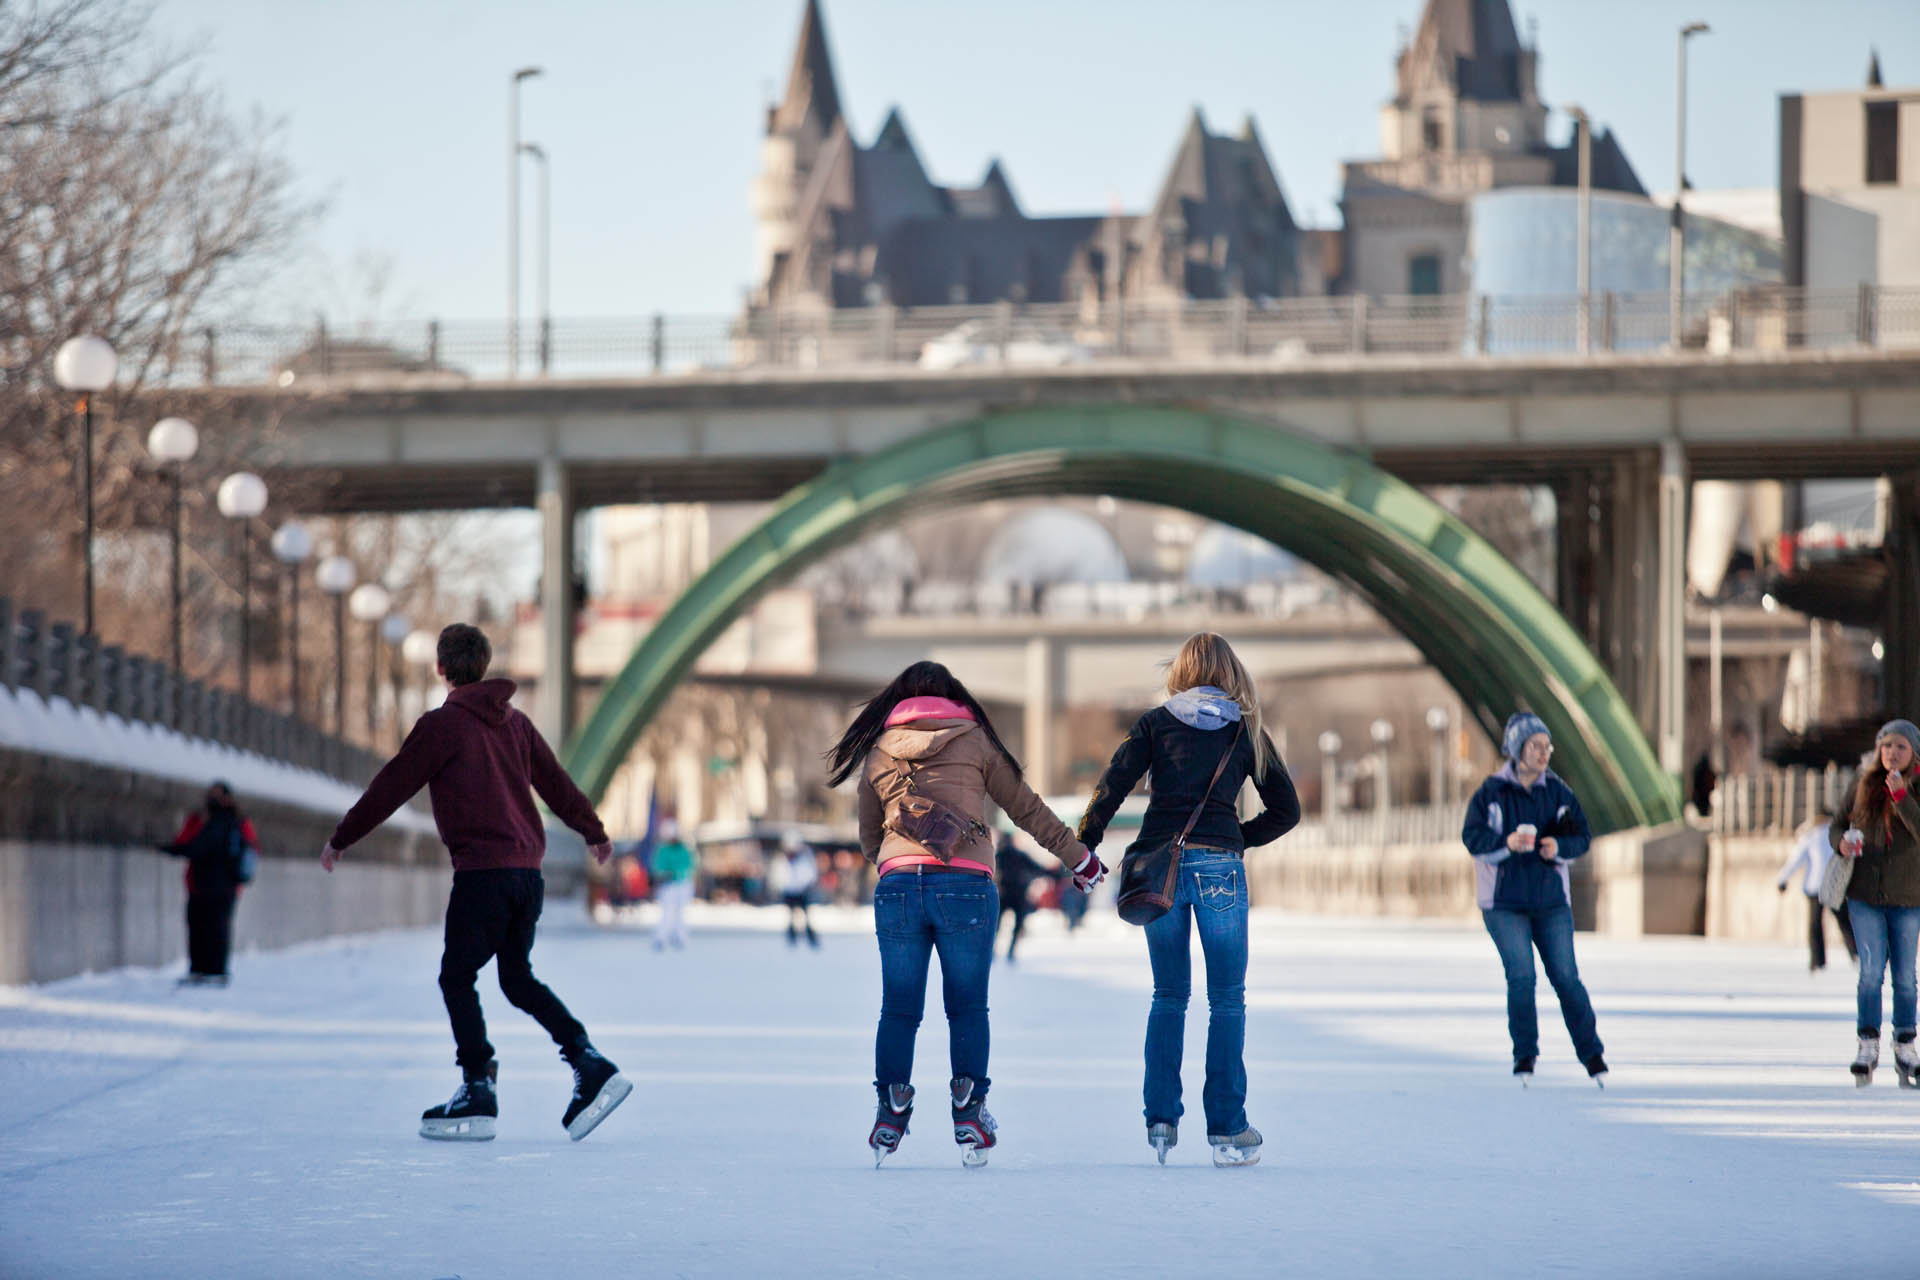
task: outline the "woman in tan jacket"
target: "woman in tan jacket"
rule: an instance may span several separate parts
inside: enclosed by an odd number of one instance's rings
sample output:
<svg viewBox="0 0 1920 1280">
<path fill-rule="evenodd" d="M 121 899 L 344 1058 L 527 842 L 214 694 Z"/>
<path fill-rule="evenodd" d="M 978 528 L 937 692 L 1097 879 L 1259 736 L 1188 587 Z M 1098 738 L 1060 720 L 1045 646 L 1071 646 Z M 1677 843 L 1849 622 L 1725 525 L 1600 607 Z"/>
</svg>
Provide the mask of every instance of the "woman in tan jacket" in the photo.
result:
<svg viewBox="0 0 1920 1280">
<path fill-rule="evenodd" d="M 862 851 L 881 873 L 873 901 L 884 983 L 876 1045 L 877 1118 L 868 1140 L 878 1165 L 907 1132 L 914 1091 L 910 1082 L 915 1038 L 923 1012 L 930 954 L 938 950 L 949 1029 L 953 1134 L 968 1166 L 984 1164 L 997 1127 L 985 1107 L 989 1042 L 987 989 L 998 911 L 992 833 L 987 823 L 989 799 L 1072 870 L 1076 886 L 1090 890 L 1106 871 L 1030 788 L 979 703 L 941 663 L 912 664 L 868 702 L 829 754 L 831 783 L 837 785 L 857 772 Z"/>
</svg>

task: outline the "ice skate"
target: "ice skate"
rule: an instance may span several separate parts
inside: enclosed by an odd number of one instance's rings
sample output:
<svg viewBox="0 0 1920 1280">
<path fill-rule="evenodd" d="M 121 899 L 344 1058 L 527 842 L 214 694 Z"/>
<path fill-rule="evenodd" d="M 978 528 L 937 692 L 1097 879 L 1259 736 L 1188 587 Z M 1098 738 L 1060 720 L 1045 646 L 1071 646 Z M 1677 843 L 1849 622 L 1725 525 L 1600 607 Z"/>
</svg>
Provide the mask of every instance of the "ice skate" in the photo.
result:
<svg viewBox="0 0 1920 1280">
<path fill-rule="evenodd" d="M 1603 1057 L 1599 1052 L 1581 1062 L 1599 1088 L 1604 1089 L 1605 1085 L 1603 1077 L 1608 1074 L 1608 1067 Z"/>
<path fill-rule="evenodd" d="M 1177 1125 L 1172 1122 L 1154 1122 L 1148 1126 L 1148 1140 L 1154 1150 L 1161 1165 L 1165 1165 L 1167 1152 L 1177 1145 Z"/>
<path fill-rule="evenodd" d="M 1213 1151 L 1213 1161 L 1216 1167 L 1235 1167 L 1252 1166 L 1259 1162 L 1263 1140 L 1261 1134 L 1250 1125 L 1238 1134 L 1228 1135 L 1208 1134 L 1208 1141 Z"/>
<path fill-rule="evenodd" d="M 632 1091 L 631 1083 L 618 1074 L 617 1067 L 584 1042 L 567 1055 L 575 1077 L 574 1092 L 563 1116 L 563 1125 L 572 1141 L 580 1141 L 603 1121 Z"/>
<path fill-rule="evenodd" d="M 1511 1072 L 1519 1081 L 1524 1089 L 1528 1087 L 1533 1076 L 1536 1064 L 1536 1057 L 1531 1055 L 1516 1058 Z"/>
<path fill-rule="evenodd" d="M 1906 1088 L 1920 1088 L 1920 1047 L 1912 1037 L 1902 1040 L 1896 1040 L 1894 1047 L 1894 1063 L 1900 1085 Z"/>
<path fill-rule="evenodd" d="M 1879 1038 L 1877 1033 L 1871 1036 L 1863 1034 L 1858 1037 L 1858 1051 L 1855 1059 L 1850 1068 L 1857 1087 L 1865 1088 L 1871 1084 L 1873 1074 L 1879 1062 Z"/>
<path fill-rule="evenodd" d="M 963 1166 L 971 1168 L 984 1166 L 987 1162 L 987 1151 L 997 1143 L 997 1124 L 985 1107 L 983 1098 L 976 1096 L 972 1077 L 955 1077 L 951 1083 L 953 1132 L 954 1139 L 961 1148 Z"/>
<path fill-rule="evenodd" d="M 420 1134 L 424 1138 L 443 1141 L 489 1141 L 496 1136 L 497 1098 L 494 1086 L 497 1079 L 497 1064 L 489 1063 L 483 1071 L 465 1073 L 463 1082 L 447 1102 L 428 1109 L 422 1113 Z"/>
<path fill-rule="evenodd" d="M 889 1086 L 886 1100 L 879 1104 L 874 1124 L 869 1136 L 869 1146 L 874 1154 L 876 1169 L 886 1156 L 895 1152 L 908 1130 L 914 1092 L 911 1085 L 894 1084 Z"/>
</svg>

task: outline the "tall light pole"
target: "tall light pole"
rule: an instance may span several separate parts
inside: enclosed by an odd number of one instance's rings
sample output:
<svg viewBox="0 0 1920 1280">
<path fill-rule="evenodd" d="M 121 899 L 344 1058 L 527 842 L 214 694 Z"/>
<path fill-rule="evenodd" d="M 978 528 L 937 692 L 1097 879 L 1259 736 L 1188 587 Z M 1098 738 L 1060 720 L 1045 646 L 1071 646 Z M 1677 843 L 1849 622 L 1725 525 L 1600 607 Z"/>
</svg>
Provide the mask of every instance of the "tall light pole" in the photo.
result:
<svg viewBox="0 0 1920 1280">
<path fill-rule="evenodd" d="M 82 335 L 65 341 L 55 355 L 53 370 L 55 381 L 65 389 L 80 393 L 77 407 L 83 422 L 81 477 L 83 513 L 83 635 L 91 636 L 95 632 L 93 545 L 94 519 L 92 470 L 93 464 L 93 434 L 92 395 L 111 386 L 117 371 L 117 355 L 110 344 L 98 336 Z"/>
<path fill-rule="evenodd" d="M 322 560 L 315 570 L 316 583 L 322 592 L 334 598 L 334 627 L 335 649 L 333 735 L 344 740 L 345 700 L 345 605 L 347 593 L 353 588 L 358 575 L 353 562 L 345 556 L 333 555 Z"/>
<path fill-rule="evenodd" d="M 239 648 L 241 693 L 243 700 L 250 700 L 250 521 L 264 512 L 268 499 L 267 486 L 258 476 L 250 472 L 238 472 L 225 477 L 216 493 L 217 506 L 222 515 L 235 521 L 238 531 L 241 584 L 240 634 Z"/>
<path fill-rule="evenodd" d="M 1590 261 L 1592 172 L 1591 122 L 1585 111 L 1576 105 L 1565 109 L 1576 125 L 1578 150 L 1576 258 L 1576 290 L 1579 300 L 1577 335 L 1577 349 L 1582 355 L 1590 351 L 1591 317 L 1590 297 L 1591 289 L 1591 265 Z"/>
<path fill-rule="evenodd" d="M 508 379 L 517 377 L 519 329 L 519 269 L 520 237 L 519 226 L 520 88 L 523 81 L 541 75 L 540 67 L 524 67 L 515 71 L 510 78 L 508 116 L 508 202 L 507 231 L 508 253 L 507 367 Z"/>
<path fill-rule="evenodd" d="M 1436 705 L 1429 708 L 1425 717 L 1426 723 L 1432 734 L 1430 765 L 1430 804 L 1437 808 L 1447 805 L 1450 800 L 1446 783 L 1446 743 L 1451 720 L 1447 707 Z"/>
<path fill-rule="evenodd" d="M 289 678 L 289 698 L 291 714 L 298 721 L 302 712 L 300 691 L 299 640 L 300 631 L 299 608 L 299 584 L 301 567 L 312 553 L 313 545 L 311 536 L 305 526 L 297 521 L 287 521 L 273 533 L 270 544 L 273 553 L 288 569 L 290 616 L 288 630 Z"/>
<path fill-rule="evenodd" d="M 540 247 L 537 278 L 537 309 L 539 317 L 538 344 L 540 372 L 544 375 L 550 371 L 552 327 L 550 304 L 550 267 L 551 245 L 550 216 L 550 159 L 544 148 L 537 143 L 530 142 L 521 144 L 520 151 L 538 161 L 540 179 L 537 206 L 537 237 Z"/>
<path fill-rule="evenodd" d="M 184 418 L 170 417 L 158 421 L 148 434 L 147 445 L 150 457 L 170 471 L 171 492 L 170 542 L 171 550 L 171 659 L 176 676 L 184 672 L 183 639 L 183 612 L 184 590 L 182 556 L 183 524 L 183 466 L 197 454 L 198 434 L 194 424 Z"/>
<path fill-rule="evenodd" d="M 377 726 L 376 712 L 377 708 L 380 631 L 380 623 L 391 607 L 391 597 L 384 587 L 375 582 L 366 582 L 353 589 L 347 606 L 355 619 L 369 624 L 369 657 L 366 706 L 367 744 L 370 749 L 375 745 Z"/>
<path fill-rule="evenodd" d="M 1391 722 L 1383 718 L 1377 718 L 1370 724 L 1370 735 L 1376 746 L 1376 785 L 1375 807 L 1384 828 L 1387 811 L 1390 806 L 1389 761 L 1389 748 L 1395 736 L 1395 729 Z"/>
<path fill-rule="evenodd" d="M 1686 86 L 1688 41 L 1691 36 L 1709 32 L 1708 23 L 1693 22 L 1680 27 L 1678 34 L 1676 113 L 1676 176 L 1670 227 L 1670 346 L 1677 351 L 1681 346 L 1684 324 L 1684 247 L 1683 196 L 1685 185 Z"/>
<path fill-rule="evenodd" d="M 1338 732 L 1328 730 L 1319 735 L 1317 742 L 1322 758 L 1322 820 L 1330 832 L 1337 810 L 1337 756 L 1343 743 Z"/>
<path fill-rule="evenodd" d="M 409 621 L 403 614 L 391 613 L 381 622 L 381 635 L 388 647 L 387 673 L 392 705 L 394 744 L 397 751 L 404 739 L 404 726 L 402 722 L 400 702 L 404 668 L 401 647 L 412 628 Z"/>
</svg>

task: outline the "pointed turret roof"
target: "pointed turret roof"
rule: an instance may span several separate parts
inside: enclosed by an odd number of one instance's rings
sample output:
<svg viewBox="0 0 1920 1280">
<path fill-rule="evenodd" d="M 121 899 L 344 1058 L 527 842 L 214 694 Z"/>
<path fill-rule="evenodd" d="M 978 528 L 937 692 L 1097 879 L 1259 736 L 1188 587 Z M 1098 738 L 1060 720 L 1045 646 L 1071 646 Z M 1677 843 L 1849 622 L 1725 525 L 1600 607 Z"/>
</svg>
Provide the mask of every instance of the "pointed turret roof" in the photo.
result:
<svg viewBox="0 0 1920 1280">
<path fill-rule="evenodd" d="M 820 133 L 823 137 L 841 117 L 841 106 L 818 0 L 807 0 L 798 41 L 784 99 L 772 112 L 770 124 L 772 131 L 798 130 L 810 116 L 816 121 Z"/>
<path fill-rule="evenodd" d="M 1877 48 L 1870 48 L 1870 61 L 1867 76 L 1867 88 L 1883 88 L 1884 84 Z"/>
<path fill-rule="evenodd" d="M 1413 42 L 1402 52 L 1398 66 L 1397 101 L 1408 102 L 1430 73 L 1437 76 L 1463 98 L 1484 101 L 1511 101 L 1520 98 L 1519 55 L 1523 50 L 1507 0 L 1429 0 Z"/>
</svg>

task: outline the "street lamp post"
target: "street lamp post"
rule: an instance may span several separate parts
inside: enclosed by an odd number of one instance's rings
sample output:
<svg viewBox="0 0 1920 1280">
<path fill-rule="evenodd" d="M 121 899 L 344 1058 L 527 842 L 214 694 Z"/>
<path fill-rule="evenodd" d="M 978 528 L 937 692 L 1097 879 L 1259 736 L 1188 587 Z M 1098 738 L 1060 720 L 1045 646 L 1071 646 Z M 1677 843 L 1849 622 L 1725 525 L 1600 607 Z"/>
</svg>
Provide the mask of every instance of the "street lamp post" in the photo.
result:
<svg viewBox="0 0 1920 1280">
<path fill-rule="evenodd" d="M 381 634 L 388 646 L 388 679 L 391 698 L 395 749 L 399 748 L 405 738 L 400 705 L 403 671 L 401 646 L 411 630 L 411 624 L 404 615 L 392 613 L 381 622 Z"/>
<path fill-rule="evenodd" d="M 335 644 L 333 733 L 336 738 L 344 738 L 345 702 L 345 605 L 347 593 L 353 588 L 357 573 L 352 561 L 345 556 L 333 555 L 322 560 L 315 570 L 316 583 L 322 592 L 334 598 L 334 628 Z"/>
<path fill-rule="evenodd" d="M 552 321 L 550 307 L 550 268 L 551 246 L 550 211 L 550 158 L 541 144 L 529 142 L 521 144 L 520 151 L 538 161 L 540 178 L 537 206 L 537 237 L 540 247 L 537 278 L 537 308 L 539 316 L 538 352 L 540 373 L 544 375 L 551 371 Z"/>
<path fill-rule="evenodd" d="M 223 479 L 216 493 L 216 504 L 221 514 L 235 521 L 238 530 L 241 590 L 239 657 L 240 665 L 240 688 L 243 701 L 250 700 L 250 521 L 261 514 L 267 505 L 268 493 L 265 483 L 252 472 L 236 472 Z"/>
<path fill-rule="evenodd" d="M 421 629 L 413 631 L 406 636 L 402 644 L 402 656 L 405 662 L 419 669 L 421 673 L 421 684 L 419 690 L 419 715 L 426 712 L 431 678 L 437 664 L 437 637 L 433 632 Z"/>
<path fill-rule="evenodd" d="M 312 538 L 305 526 L 297 521 L 289 521 L 274 532 L 270 543 L 273 554 L 288 567 L 289 595 L 288 651 L 289 655 L 289 700 L 292 717 L 298 721 L 302 712 L 299 657 L 299 586 L 301 566 L 313 552 Z"/>
<path fill-rule="evenodd" d="M 183 466 L 197 454 L 198 434 L 194 424 L 184 418 L 170 417 L 158 421 L 148 434 L 147 445 L 150 456 L 158 463 L 168 468 L 171 484 L 170 544 L 171 550 L 171 660 L 176 675 L 184 674 L 183 633 L 183 613 L 184 591 L 182 555 L 183 525 Z"/>
<path fill-rule="evenodd" d="M 92 395 L 111 386 L 117 369 L 117 356 L 110 344 L 98 336 L 82 335 L 65 341 L 55 355 L 53 371 L 55 380 L 62 388 L 79 393 L 78 407 L 83 425 L 81 480 L 83 511 L 83 634 L 91 636 L 95 630 L 93 553 L 94 514 L 92 473 L 93 461 Z"/>
<path fill-rule="evenodd" d="M 519 221 L 519 137 L 520 89 L 522 81 L 541 75 L 540 67 L 524 67 L 515 71 L 510 78 L 508 118 L 508 199 L 507 222 L 508 259 L 507 372 L 508 379 L 517 376 L 519 328 L 519 262 L 520 244 Z"/>
<path fill-rule="evenodd" d="M 1395 736 L 1394 724 L 1383 718 L 1372 720 L 1369 731 L 1376 748 L 1376 763 L 1375 770 L 1376 786 L 1375 807 L 1383 824 L 1390 805 L 1390 793 L 1388 759 L 1388 750 Z"/>
<path fill-rule="evenodd" d="M 1331 839 L 1331 827 L 1337 813 L 1337 757 L 1342 745 L 1340 734 L 1330 730 L 1319 734 L 1317 744 L 1322 756 L 1322 821 L 1329 829 L 1329 839 Z"/>
<path fill-rule="evenodd" d="M 1681 347 L 1684 325 L 1684 246 L 1683 197 L 1685 186 L 1686 88 L 1688 40 L 1692 35 L 1708 33 L 1709 25 L 1703 22 L 1692 22 L 1681 27 L 1678 33 L 1676 113 L 1676 175 L 1670 226 L 1670 346 L 1677 351 Z"/>
<path fill-rule="evenodd" d="M 1430 762 L 1430 803 L 1436 808 L 1444 806 L 1450 802 L 1446 780 L 1446 741 L 1451 719 L 1447 708 L 1436 705 L 1429 708 L 1425 717 L 1427 725 L 1433 733 Z"/>
<path fill-rule="evenodd" d="M 377 732 L 376 712 L 378 681 L 380 623 L 391 607 L 391 597 L 384 587 L 375 582 L 366 582 L 353 589 L 348 602 L 348 609 L 356 620 L 368 623 L 369 649 L 366 708 L 367 744 L 372 748 Z"/>
</svg>

